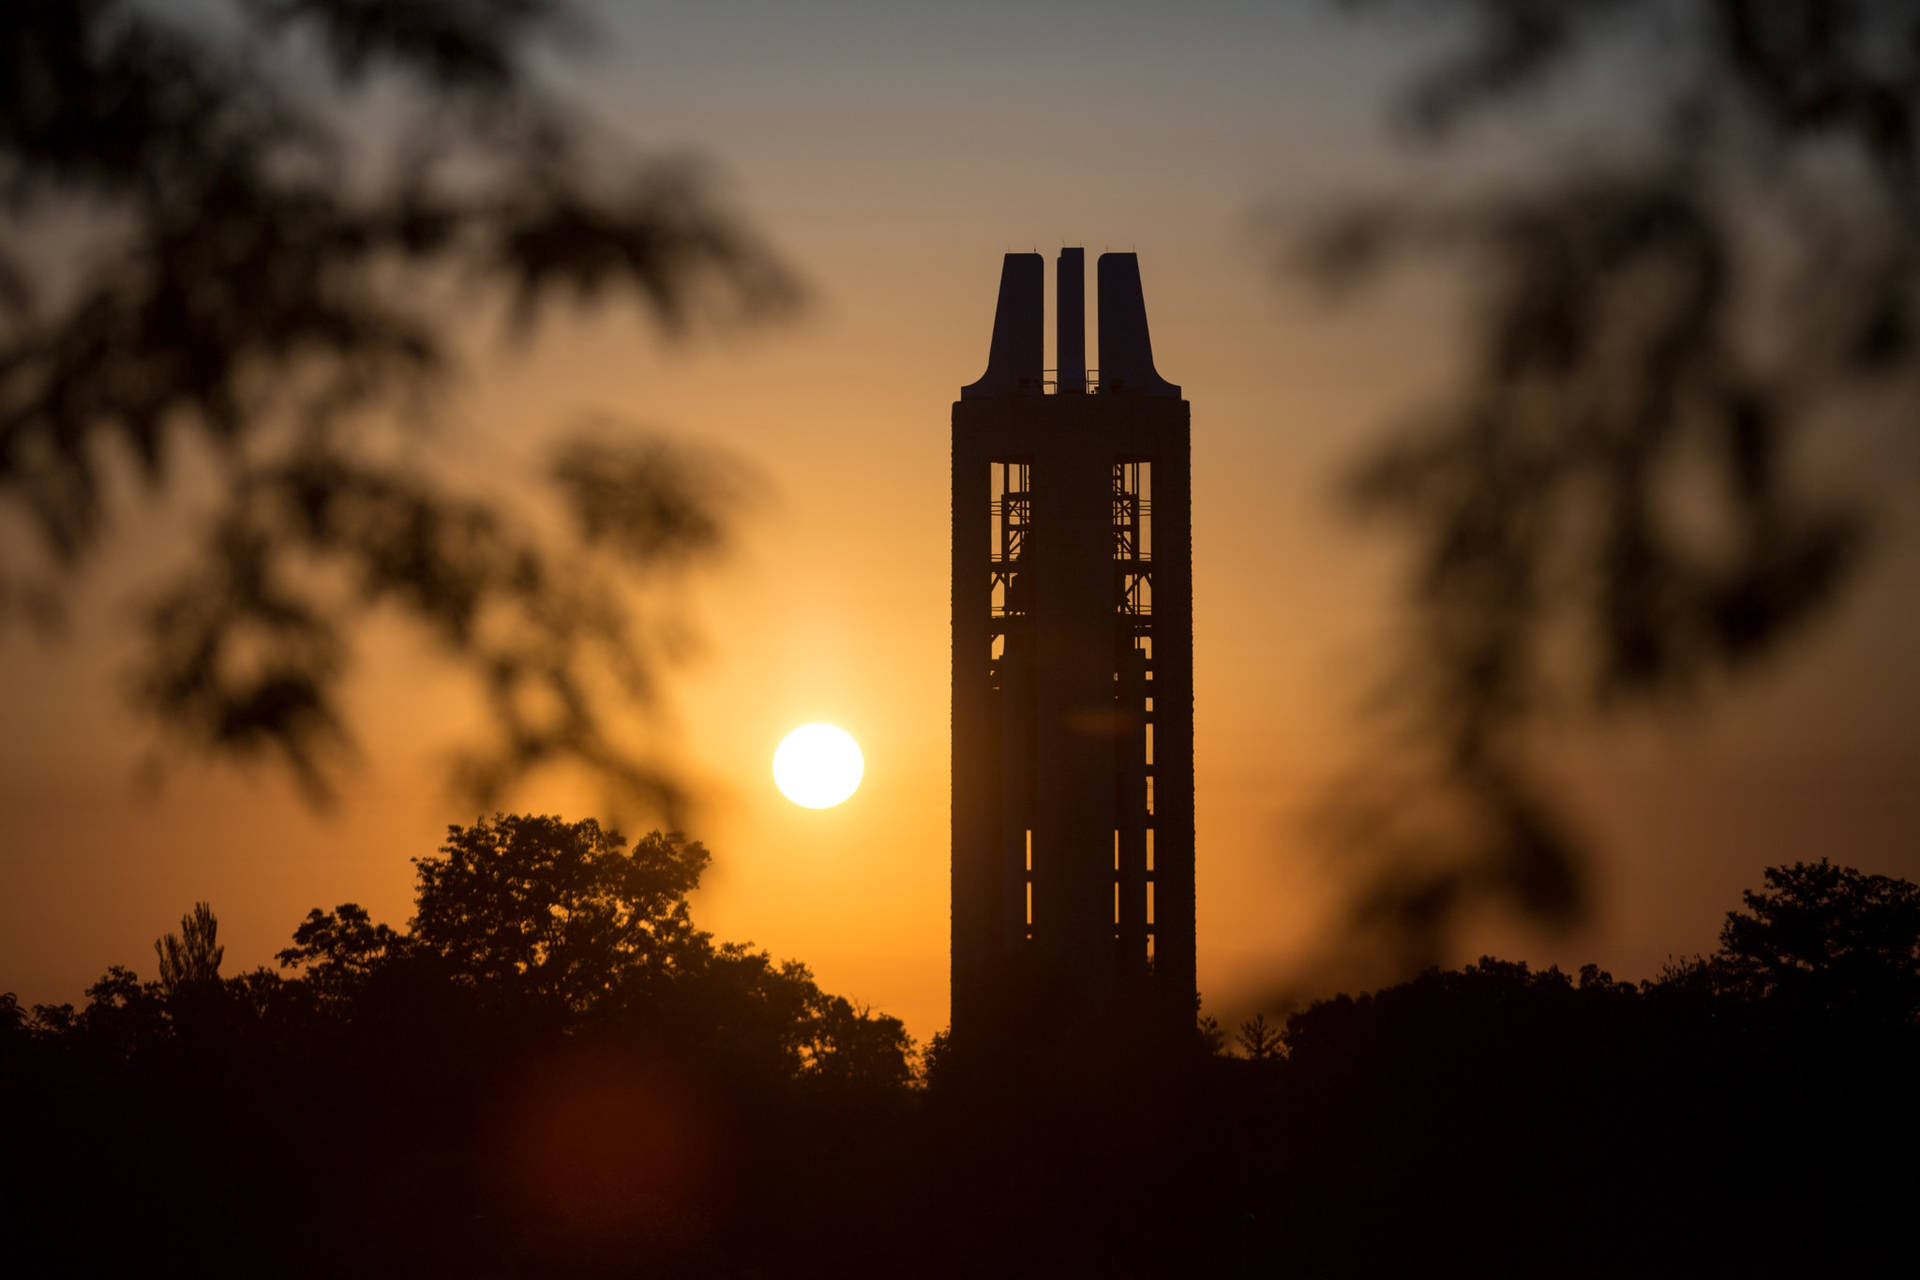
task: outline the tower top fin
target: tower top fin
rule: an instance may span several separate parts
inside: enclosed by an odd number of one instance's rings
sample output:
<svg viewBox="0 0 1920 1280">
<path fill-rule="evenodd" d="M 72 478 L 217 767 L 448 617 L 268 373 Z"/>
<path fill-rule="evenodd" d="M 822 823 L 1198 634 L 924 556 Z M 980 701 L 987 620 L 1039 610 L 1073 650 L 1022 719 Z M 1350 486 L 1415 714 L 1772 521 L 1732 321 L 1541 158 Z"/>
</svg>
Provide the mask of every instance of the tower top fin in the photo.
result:
<svg viewBox="0 0 1920 1280">
<path fill-rule="evenodd" d="M 1056 270 L 1056 376 L 1058 392 L 1062 394 L 1083 394 L 1087 388 L 1084 250 L 1078 247 L 1065 247 L 1059 253 Z"/>
<path fill-rule="evenodd" d="M 1004 260 L 990 348 L 988 368 L 980 379 L 961 388 L 961 398 L 969 399 L 1012 394 L 1041 394 L 1043 389 L 1044 341 L 1044 258 L 1038 253 L 1007 253 Z"/>
<path fill-rule="evenodd" d="M 1155 370 L 1136 253 L 1103 253 L 1097 261 L 1100 393 L 1180 398 L 1180 387 L 1161 378 Z"/>
</svg>

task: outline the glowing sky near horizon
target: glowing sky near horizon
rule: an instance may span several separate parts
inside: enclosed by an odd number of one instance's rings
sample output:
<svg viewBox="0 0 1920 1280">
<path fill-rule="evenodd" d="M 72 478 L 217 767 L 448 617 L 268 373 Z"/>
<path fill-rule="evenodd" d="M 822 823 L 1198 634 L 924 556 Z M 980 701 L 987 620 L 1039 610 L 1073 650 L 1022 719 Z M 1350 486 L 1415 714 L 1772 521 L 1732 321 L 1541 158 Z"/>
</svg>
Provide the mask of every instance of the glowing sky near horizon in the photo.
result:
<svg viewBox="0 0 1920 1280">
<path fill-rule="evenodd" d="M 1264 223 L 1446 165 L 1400 149 L 1383 122 L 1408 52 L 1375 29 L 1304 6 L 710 3 L 607 7 L 590 58 L 561 60 L 563 88 L 617 134 L 712 159 L 740 205 L 810 282 L 811 308 L 788 329 L 668 346 L 625 316 L 555 325 L 524 351 L 476 334 L 471 378 L 446 416 L 476 424 L 476 453 L 510 466 L 539 431 L 596 412 L 726 447 L 760 469 L 769 495 L 746 516 L 734 562 L 694 584 L 684 617 L 707 639 L 673 685 L 671 742 L 702 791 L 691 829 L 716 855 L 694 913 L 701 927 L 807 961 L 824 986 L 902 1016 L 922 1040 L 945 1023 L 947 934 L 948 412 L 958 388 L 983 370 L 1001 253 L 1071 244 L 1139 252 L 1158 366 L 1193 402 L 1200 986 L 1229 1017 L 1288 970 L 1323 923 L 1332 875 L 1303 826 L 1392 639 L 1396 544 L 1348 524 L 1330 494 L 1342 464 L 1452 374 L 1458 298 L 1425 276 L 1392 286 L 1358 309 L 1330 313 L 1273 265 Z M 151 942 L 198 899 L 214 903 L 232 971 L 268 961 L 309 908 L 356 900 L 395 924 L 410 915 L 411 859 L 475 816 L 447 800 L 438 771 L 470 710 L 398 625 L 380 620 L 350 697 L 366 755 L 337 812 L 315 815 L 280 776 L 181 766 L 157 794 L 135 785 L 150 733 L 121 706 L 127 595 L 179 539 L 180 516 L 135 498 L 64 642 L 6 636 L 0 782 L 0 987 L 29 1000 L 71 1000 L 112 962 L 151 973 Z M 1710 949 L 1722 915 L 1767 864 L 1826 855 L 1877 871 L 1920 876 L 1920 681 L 1908 660 L 1917 558 L 1911 506 L 1889 514 L 1882 557 L 1841 610 L 1754 687 L 1666 723 L 1632 722 L 1567 747 L 1564 782 L 1605 850 L 1597 924 L 1560 943 L 1489 926 L 1470 949 L 1649 975 L 1666 955 Z M 816 719 L 859 725 L 868 763 L 858 805 L 799 810 L 765 785 L 768 741 Z M 595 796 L 575 779 L 536 778 L 509 807 L 586 817 Z"/>
</svg>

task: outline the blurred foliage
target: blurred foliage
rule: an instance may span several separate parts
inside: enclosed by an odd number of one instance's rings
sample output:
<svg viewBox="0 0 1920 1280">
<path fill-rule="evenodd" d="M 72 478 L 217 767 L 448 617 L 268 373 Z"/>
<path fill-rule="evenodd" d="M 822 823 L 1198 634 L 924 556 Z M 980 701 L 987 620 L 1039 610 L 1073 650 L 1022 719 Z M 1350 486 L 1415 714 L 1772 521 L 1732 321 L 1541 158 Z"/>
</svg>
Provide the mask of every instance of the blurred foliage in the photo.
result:
<svg viewBox="0 0 1920 1280">
<path fill-rule="evenodd" d="M 1539 766 L 1541 729 L 1631 707 L 1683 706 L 1752 669 L 1829 611 L 1867 552 L 1873 519 L 1860 493 L 1829 494 L 1806 462 L 1810 434 L 1842 432 L 1863 448 L 1883 429 L 1910 437 L 1920 371 L 1914 344 L 1920 259 L 1920 9 L 1861 0 L 1347 0 L 1346 9 L 1425 20 L 1424 35 L 1456 48 L 1430 65 L 1400 105 L 1415 145 L 1464 158 L 1480 118 L 1542 117 L 1550 89 L 1590 72 L 1570 106 L 1593 135 L 1530 160 L 1511 128 L 1487 146 L 1502 159 L 1475 195 L 1411 194 L 1349 206 L 1306 238 L 1309 274 L 1337 294 L 1411 259 L 1458 263 L 1477 302 L 1464 384 L 1392 436 L 1351 476 L 1354 507 L 1403 530 L 1412 550 L 1405 657 L 1381 693 L 1387 739 L 1328 808 L 1328 827 L 1343 855 L 1358 860 L 1352 929 L 1404 973 L 1449 954 L 1468 915 L 1492 906 L 1559 930 L 1584 920 L 1590 904 L 1591 850 Z"/>
<path fill-rule="evenodd" d="M 720 548 L 742 477 L 725 460 L 604 426 L 555 446 L 545 494 L 570 520 L 527 511 L 533 477 L 515 476 L 508 493 L 466 494 L 447 477 L 470 434 L 432 419 L 461 372 L 453 352 L 463 319 L 498 312 L 522 335 L 556 307 L 631 303 L 668 335 L 782 314 L 799 299 L 790 275 L 686 161 L 638 158 L 548 91 L 536 55 L 580 28 L 559 0 L 231 0 L 187 7 L 128 0 L 22 0 L 0 34 L 0 505 L 23 533 L 0 560 L 0 619 L 57 620 L 76 574 L 108 533 L 111 462 L 127 459 L 153 491 L 178 490 L 182 455 L 214 454 L 223 491 L 197 564 L 156 593 L 136 698 L 178 741 L 213 756 L 278 758 L 320 800 L 355 741 L 340 705 L 358 619 L 394 606 L 479 684 L 492 729 L 461 758 L 459 778 L 483 805 L 530 769 L 555 761 L 584 766 L 622 803 L 669 809 L 679 795 L 670 771 L 609 728 L 651 708 L 667 627 L 642 625 L 630 587 Z"/>
</svg>

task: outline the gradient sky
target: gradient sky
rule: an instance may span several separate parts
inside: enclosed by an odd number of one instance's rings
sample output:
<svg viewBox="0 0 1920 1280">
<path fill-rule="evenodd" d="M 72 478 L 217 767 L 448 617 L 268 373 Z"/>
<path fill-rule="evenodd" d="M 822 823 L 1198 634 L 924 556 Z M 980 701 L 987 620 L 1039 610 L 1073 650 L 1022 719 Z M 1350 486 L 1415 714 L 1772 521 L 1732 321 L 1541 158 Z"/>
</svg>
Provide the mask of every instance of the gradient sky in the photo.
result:
<svg viewBox="0 0 1920 1280">
<path fill-rule="evenodd" d="M 531 348 L 476 334 L 469 378 L 446 416 L 475 425 L 475 468 L 509 467 L 555 427 L 588 413 L 615 415 L 737 452 L 767 478 L 731 564 L 697 582 L 688 613 L 707 641 L 673 686 L 674 736 L 705 798 L 690 831 L 716 854 L 695 918 L 705 927 L 809 962 L 824 986 L 903 1016 L 920 1039 L 945 1025 L 947 976 L 948 414 L 959 387 L 984 369 L 1001 253 L 1071 244 L 1139 251 L 1159 368 L 1193 403 L 1199 972 L 1208 1006 L 1233 1017 L 1288 974 L 1324 926 L 1336 870 L 1300 827 L 1318 787 L 1353 747 L 1354 710 L 1393 640 L 1395 543 L 1349 524 L 1329 495 L 1337 471 L 1401 413 L 1449 384 L 1460 298 L 1433 278 L 1406 281 L 1335 313 L 1272 267 L 1262 211 L 1296 215 L 1391 182 L 1452 180 L 1454 161 L 1404 151 L 1386 126 L 1386 104 L 1418 51 L 1312 5 L 706 3 L 603 8 L 590 57 L 555 61 L 568 93 L 640 146 L 700 153 L 813 287 L 813 306 L 792 327 L 668 348 L 625 315 L 551 326 Z M 180 764 L 158 792 L 136 783 L 153 734 L 122 709 L 129 591 L 159 572 L 187 523 L 180 510 L 133 496 L 111 554 L 90 574 L 72 634 L 56 643 L 6 636 L 0 780 L 0 986 L 28 1001 L 70 1000 L 111 962 L 152 974 L 151 942 L 199 898 L 219 913 L 230 973 L 268 960 L 308 909 L 354 899 L 395 924 L 410 915 L 411 858 L 433 851 L 447 824 L 475 817 L 445 796 L 439 769 L 470 707 L 401 625 L 378 621 L 352 694 L 366 754 L 338 812 L 316 816 L 281 777 Z M 1763 679 L 1660 719 L 1570 737 L 1558 757 L 1568 792 L 1604 848 L 1600 919 L 1578 938 L 1546 940 L 1490 923 L 1468 952 L 1612 967 L 1620 977 L 1650 976 L 1666 956 L 1710 949 L 1723 914 L 1767 864 L 1826 856 L 1871 870 L 1920 877 L 1920 682 L 1911 659 L 1919 569 L 1909 457 L 1883 495 L 1883 552 L 1844 606 Z M 869 763 L 861 792 L 837 810 L 803 811 L 774 791 L 768 759 L 787 729 L 832 720 L 859 738 Z M 592 793 L 561 776 L 530 783 L 509 807 L 586 817 Z M 1836 458 L 1835 483 L 1866 483 Z"/>
</svg>

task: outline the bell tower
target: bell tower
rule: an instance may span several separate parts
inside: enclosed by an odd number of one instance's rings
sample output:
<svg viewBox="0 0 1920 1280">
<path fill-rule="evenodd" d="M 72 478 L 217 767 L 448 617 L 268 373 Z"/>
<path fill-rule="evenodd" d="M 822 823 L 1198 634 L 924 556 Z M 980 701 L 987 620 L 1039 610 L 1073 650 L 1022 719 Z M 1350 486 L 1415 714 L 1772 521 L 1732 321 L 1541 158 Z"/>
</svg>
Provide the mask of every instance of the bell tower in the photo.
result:
<svg viewBox="0 0 1920 1280">
<path fill-rule="evenodd" d="M 1195 953 L 1189 404 L 1154 366 L 1136 255 L 1102 253 L 1097 267 L 1099 370 L 1087 369 L 1083 250 L 1068 247 L 1057 258 L 1056 370 L 1044 370 L 1044 263 L 1039 253 L 1005 255 L 986 374 L 962 390 L 952 412 L 952 1028 L 956 1039 L 982 1040 L 1035 1019 L 1057 1025 L 1112 1017 L 1158 1035 L 1192 1027 L 1196 1000 Z"/>
</svg>

